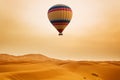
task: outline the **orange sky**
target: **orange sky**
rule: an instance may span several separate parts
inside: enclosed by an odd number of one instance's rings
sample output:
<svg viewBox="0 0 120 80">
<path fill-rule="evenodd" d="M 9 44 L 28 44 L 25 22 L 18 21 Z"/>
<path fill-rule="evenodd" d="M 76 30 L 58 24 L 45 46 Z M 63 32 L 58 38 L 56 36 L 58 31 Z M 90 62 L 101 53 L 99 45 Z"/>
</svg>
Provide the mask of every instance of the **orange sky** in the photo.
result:
<svg viewBox="0 0 120 80">
<path fill-rule="evenodd" d="M 7 53 L 16 55 L 20 55 L 30 53 L 38 53 L 46 55 L 51 57 L 63 59 L 87 60 L 120 60 L 120 0 L 67 0 L 0 0 L 0 53 Z M 47 16 L 47 12 L 49 8 L 55 4 L 59 4 L 57 3 L 62 3 L 67 5 L 71 7 L 73 11 L 73 17 L 71 21 L 71 22 L 65 30 L 63 36 L 59 37 L 58 33 L 55 29 L 50 23 Z"/>
</svg>

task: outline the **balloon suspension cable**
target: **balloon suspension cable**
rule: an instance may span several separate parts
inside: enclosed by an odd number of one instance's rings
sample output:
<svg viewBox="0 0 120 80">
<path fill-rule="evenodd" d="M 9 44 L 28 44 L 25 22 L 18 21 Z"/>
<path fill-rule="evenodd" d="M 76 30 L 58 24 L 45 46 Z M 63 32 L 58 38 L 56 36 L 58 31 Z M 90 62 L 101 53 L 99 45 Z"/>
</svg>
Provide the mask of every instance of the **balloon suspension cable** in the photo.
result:
<svg viewBox="0 0 120 80">
<path fill-rule="evenodd" d="M 61 36 L 64 34 L 60 33 L 57 35 Z"/>
</svg>

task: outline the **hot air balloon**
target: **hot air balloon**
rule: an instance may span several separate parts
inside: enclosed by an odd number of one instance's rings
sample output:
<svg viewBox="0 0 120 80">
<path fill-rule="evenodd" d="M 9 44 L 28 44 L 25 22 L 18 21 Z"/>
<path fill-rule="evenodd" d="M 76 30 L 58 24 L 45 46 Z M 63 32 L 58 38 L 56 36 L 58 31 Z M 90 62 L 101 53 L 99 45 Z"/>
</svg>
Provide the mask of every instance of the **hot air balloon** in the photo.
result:
<svg viewBox="0 0 120 80">
<path fill-rule="evenodd" d="M 53 6 L 48 10 L 48 17 L 52 25 L 56 28 L 59 33 L 59 35 L 63 35 L 62 31 L 63 33 L 63 31 L 69 23 L 72 17 L 72 11 L 70 7 L 63 4 L 57 4 Z"/>
</svg>

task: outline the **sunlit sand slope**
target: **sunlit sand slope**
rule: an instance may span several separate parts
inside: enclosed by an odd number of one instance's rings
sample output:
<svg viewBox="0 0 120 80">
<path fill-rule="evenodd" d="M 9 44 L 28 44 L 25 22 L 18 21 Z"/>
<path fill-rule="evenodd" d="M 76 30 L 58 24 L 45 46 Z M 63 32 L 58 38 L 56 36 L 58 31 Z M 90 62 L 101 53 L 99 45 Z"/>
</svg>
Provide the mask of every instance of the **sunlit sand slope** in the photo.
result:
<svg viewBox="0 0 120 80">
<path fill-rule="evenodd" d="M 0 61 L 0 80 L 120 80 L 120 62 L 118 61 L 100 61 L 102 62 L 94 61 L 66 61 L 49 58 L 45 56 L 39 55 L 29 55 L 22 56 L 19 58 L 15 56 L 5 55 L 3 60 L 2 54 Z M 36 59 L 33 58 L 36 56 Z"/>
</svg>

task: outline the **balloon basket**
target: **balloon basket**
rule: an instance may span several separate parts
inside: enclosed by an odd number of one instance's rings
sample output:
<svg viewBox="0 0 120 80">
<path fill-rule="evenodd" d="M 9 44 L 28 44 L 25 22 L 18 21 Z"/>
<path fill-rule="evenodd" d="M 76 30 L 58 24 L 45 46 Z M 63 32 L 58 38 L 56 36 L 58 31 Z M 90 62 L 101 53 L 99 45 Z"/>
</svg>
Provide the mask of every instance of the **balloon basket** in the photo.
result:
<svg viewBox="0 0 120 80">
<path fill-rule="evenodd" d="M 57 35 L 61 36 L 64 34 L 60 33 Z"/>
</svg>

